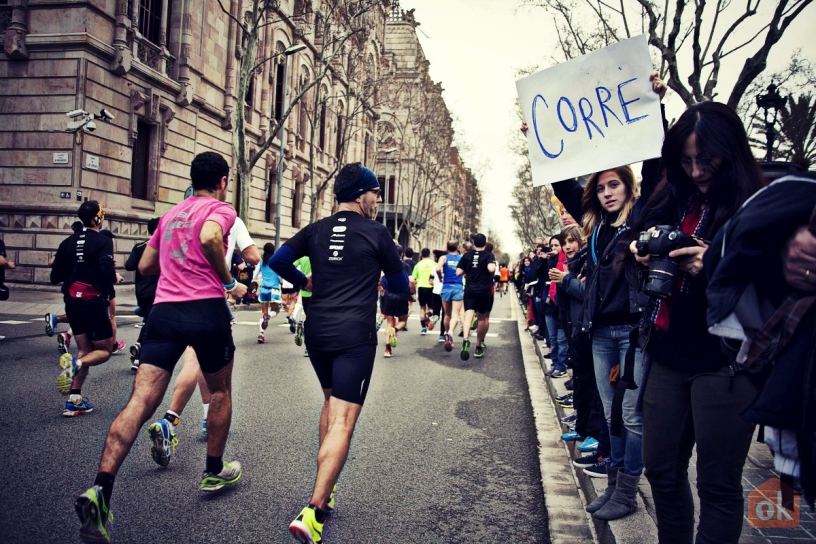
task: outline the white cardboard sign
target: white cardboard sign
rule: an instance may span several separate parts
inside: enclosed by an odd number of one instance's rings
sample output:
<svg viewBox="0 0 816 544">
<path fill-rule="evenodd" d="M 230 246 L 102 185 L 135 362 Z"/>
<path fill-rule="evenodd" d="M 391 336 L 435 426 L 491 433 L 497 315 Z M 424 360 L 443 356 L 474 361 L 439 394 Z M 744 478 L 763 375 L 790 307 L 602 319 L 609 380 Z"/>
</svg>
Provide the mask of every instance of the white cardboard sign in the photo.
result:
<svg viewBox="0 0 816 544">
<path fill-rule="evenodd" d="M 519 100 L 528 128 L 527 137 L 534 187 L 660 156 L 664 134 L 658 95 L 652 92 L 649 76 L 653 70 L 646 35 L 640 35 L 528 76 L 516 82 Z"/>
</svg>

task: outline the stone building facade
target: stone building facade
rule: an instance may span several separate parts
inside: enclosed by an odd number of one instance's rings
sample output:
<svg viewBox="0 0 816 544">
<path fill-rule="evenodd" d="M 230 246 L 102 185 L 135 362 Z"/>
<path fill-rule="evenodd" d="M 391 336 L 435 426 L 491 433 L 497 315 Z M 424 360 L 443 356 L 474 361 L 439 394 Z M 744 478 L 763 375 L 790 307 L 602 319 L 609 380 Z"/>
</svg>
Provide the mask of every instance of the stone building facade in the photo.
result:
<svg viewBox="0 0 816 544">
<path fill-rule="evenodd" d="M 218 2 L 203 0 L 70 0 L 57 4 L 44 0 L 0 0 L 0 33 L 5 51 L 0 56 L 0 234 L 18 267 L 5 275 L 12 282 L 47 284 L 50 272 L 46 263 L 69 232 L 81 200 L 98 199 L 106 212 L 106 225 L 114 232 L 116 257 L 121 266 L 135 242 L 147 238 L 146 222 L 179 202 L 189 186 L 189 163 L 198 152 L 217 151 L 233 164 L 233 134 L 240 64 L 247 37 L 238 24 L 246 6 L 238 0 L 222 0 L 229 14 L 221 10 Z M 311 220 L 332 213 L 331 175 L 341 163 L 359 161 L 384 172 L 383 149 L 377 134 L 382 107 L 375 92 L 364 104 L 355 89 L 354 80 L 379 81 L 389 73 L 387 42 L 395 12 L 390 0 L 369 0 L 370 6 L 356 22 L 358 32 L 341 51 L 321 85 L 324 107 L 317 113 L 301 100 L 286 121 L 280 239 L 285 241 Z M 330 14 L 347 0 L 275 0 L 264 15 L 269 22 L 261 31 L 258 57 L 278 59 L 260 64 L 249 80 L 244 111 L 248 146 L 259 148 L 300 88 L 320 72 Z M 239 210 L 258 244 L 274 239 L 279 139 L 275 140 L 252 171 L 248 210 Z M 66 132 L 70 110 L 96 114 L 95 131 Z M 417 231 L 417 244 L 452 234 L 445 221 L 427 221 Z M 299 43 L 307 47 L 289 58 L 286 97 L 282 96 L 283 51 Z M 448 213 L 452 213 L 447 192 L 433 196 Z M 241 207 L 234 175 L 230 188 L 235 207 Z M 350 75 L 351 58 L 363 60 L 356 74 Z M 109 122 L 97 117 L 103 108 L 115 117 Z M 324 180 L 329 180 L 323 191 L 314 190 Z M 399 181 L 398 164 L 390 164 Z"/>
</svg>

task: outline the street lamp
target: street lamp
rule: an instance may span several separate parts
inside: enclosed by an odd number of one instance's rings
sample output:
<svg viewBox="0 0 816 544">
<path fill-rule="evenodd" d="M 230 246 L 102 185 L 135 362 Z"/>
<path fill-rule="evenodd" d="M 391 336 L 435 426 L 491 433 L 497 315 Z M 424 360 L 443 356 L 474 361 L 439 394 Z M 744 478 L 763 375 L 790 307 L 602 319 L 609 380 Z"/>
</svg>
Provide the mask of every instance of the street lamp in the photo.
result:
<svg viewBox="0 0 816 544">
<path fill-rule="evenodd" d="M 764 110 L 764 117 L 766 141 L 766 153 L 765 162 L 771 162 L 773 145 L 776 134 L 774 127 L 777 119 L 778 111 L 784 107 L 787 100 L 778 93 L 778 87 L 772 82 L 768 87 L 767 94 L 756 96 L 756 102 L 758 107 Z M 769 122 L 769 110 L 773 111 L 773 117 Z"/>
<path fill-rule="evenodd" d="M 384 191 L 383 221 L 383 226 L 387 226 L 387 203 L 389 191 L 388 164 L 388 155 L 398 150 L 398 148 L 394 147 L 382 151 L 385 156 L 385 183 Z M 395 231 L 396 234 L 396 228 Z"/>
<path fill-rule="evenodd" d="M 280 153 L 278 171 L 276 183 L 277 190 L 276 199 L 275 238 L 275 247 L 279 249 L 280 245 L 281 211 L 282 191 L 282 180 L 284 168 L 285 125 L 285 120 L 282 119 L 279 133 L 280 141 Z M 282 91 L 282 104 L 285 112 L 286 100 L 286 91 L 288 75 L 288 63 L 289 57 L 298 52 L 306 49 L 306 45 L 302 44 L 298 44 L 287 49 L 283 52 L 284 56 L 284 67 Z"/>
</svg>

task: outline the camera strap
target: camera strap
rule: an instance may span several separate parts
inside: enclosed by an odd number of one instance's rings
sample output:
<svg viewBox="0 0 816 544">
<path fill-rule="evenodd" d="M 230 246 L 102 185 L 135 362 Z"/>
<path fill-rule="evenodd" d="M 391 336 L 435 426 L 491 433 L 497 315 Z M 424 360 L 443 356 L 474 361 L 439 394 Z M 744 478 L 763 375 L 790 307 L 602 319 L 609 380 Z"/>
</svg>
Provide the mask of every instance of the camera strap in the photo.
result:
<svg viewBox="0 0 816 544">
<path fill-rule="evenodd" d="M 635 354 L 639 344 L 639 327 L 634 326 L 629 334 L 629 345 L 626 353 L 621 375 L 615 387 L 611 411 L 611 425 L 610 432 L 613 436 L 620 437 L 622 433 L 623 423 L 623 402 L 625 394 L 627 390 L 635 390 L 639 388 L 635 381 L 634 376 Z"/>
</svg>

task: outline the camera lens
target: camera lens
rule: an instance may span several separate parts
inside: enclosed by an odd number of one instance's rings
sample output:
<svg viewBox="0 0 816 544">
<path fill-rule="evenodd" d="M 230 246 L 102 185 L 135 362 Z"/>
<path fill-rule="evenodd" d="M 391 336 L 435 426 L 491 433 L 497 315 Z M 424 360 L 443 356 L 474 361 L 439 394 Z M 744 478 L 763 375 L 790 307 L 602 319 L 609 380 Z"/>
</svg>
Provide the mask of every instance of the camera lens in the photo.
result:
<svg viewBox="0 0 816 544">
<path fill-rule="evenodd" d="M 643 290 L 648 295 L 663 299 L 669 298 L 673 292 L 675 278 L 679 269 L 677 262 L 672 259 L 664 258 L 651 261 L 649 274 Z"/>
</svg>

